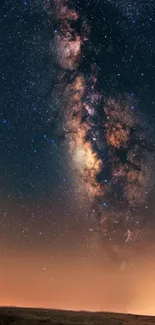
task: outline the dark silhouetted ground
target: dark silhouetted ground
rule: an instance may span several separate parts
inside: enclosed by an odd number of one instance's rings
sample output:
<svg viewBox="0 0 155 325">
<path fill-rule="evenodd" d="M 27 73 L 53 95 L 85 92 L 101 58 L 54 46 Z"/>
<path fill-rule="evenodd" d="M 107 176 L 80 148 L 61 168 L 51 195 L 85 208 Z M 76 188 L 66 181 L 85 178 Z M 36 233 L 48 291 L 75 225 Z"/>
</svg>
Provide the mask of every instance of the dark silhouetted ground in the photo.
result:
<svg viewBox="0 0 155 325">
<path fill-rule="evenodd" d="M 137 325 L 155 325 L 155 317 L 147 316 L 141 316 L 111 313 L 106 313 L 102 312 L 98 313 L 84 312 L 77 312 L 57 310 L 36 309 L 24 308 L 8 308 L 0 307 L 0 324 L 7 325 L 37 325 L 41 324 L 52 325 L 56 324 L 57 325 L 100 325 L 130 325 L 128 324 Z"/>
</svg>

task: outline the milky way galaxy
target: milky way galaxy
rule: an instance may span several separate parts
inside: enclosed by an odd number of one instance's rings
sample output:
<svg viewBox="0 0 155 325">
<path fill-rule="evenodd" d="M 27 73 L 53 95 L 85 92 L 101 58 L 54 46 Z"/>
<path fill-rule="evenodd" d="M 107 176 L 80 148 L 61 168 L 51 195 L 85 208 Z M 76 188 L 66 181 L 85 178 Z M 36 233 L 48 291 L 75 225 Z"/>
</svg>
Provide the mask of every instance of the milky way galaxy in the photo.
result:
<svg viewBox="0 0 155 325">
<path fill-rule="evenodd" d="M 59 68 L 59 87 L 63 88 L 60 112 L 60 117 L 61 131 L 64 135 L 64 139 L 67 149 L 67 154 L 72 167 L 75 171 L 82 196 L 87 195 L 90 203 L 90 212 L 96 220 L 94 232 L 100 233 L 98 237 L 104 248 L 107 247 L 106 255 L 108 260 L 111 253 L 116 256 L 125 251 L 121 261 L 125 260 L 127 255 L 126 250 L 145 237 L 147 231 L 145 230 L 146 222 L 143 211 L 147 208 L 147 201 L 152 188 L 154 184 L 155 149 L 153 143 L 153 136 L 151 132 L 151 128 L 143 115 L 139 113 L 137 105 L 129 94 L 121 94 L 117 97 L 105 97 L 100 86 L 98 88 L 98 76 L 99 68 L 96 63 L 94 57 L 91 63 L 89 71 L 82 72 L 81 64 L 85 55 L 86 48 L 85 44 L 89 43 L 89 36 L 91 32 L 91 27 L 87 21 L 79 16 L 78 9 L 74 9 L 69 2 L 55 0 L 55 14 L 54 18 L 57 26 L 52 44 L 52 48 L 53 54 L 56 64 Z"/>
<path fill-rule="evenodd" d="M 155 287 L 154 283 L 155 255 L 155 92 L 155 0 L 146 0 L 8 0 L 2 2 L 0 13 L 1 82 L 0 137 L 0 176 L 1 180 L 0 197 L 0 302 L 1 306 L 19 306 L 77 310 L 105 311 L 155 314 Z"/>
</svg>

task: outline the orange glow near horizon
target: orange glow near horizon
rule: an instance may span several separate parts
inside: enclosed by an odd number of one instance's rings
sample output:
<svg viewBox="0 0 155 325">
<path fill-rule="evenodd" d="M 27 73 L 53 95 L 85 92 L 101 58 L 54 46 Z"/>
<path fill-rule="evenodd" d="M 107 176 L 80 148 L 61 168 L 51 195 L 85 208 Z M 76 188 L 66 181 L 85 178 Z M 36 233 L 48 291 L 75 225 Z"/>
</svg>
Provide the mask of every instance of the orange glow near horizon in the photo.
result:
<svg viewBox="0 0 155 325">
<path fill-rule="evenodd" d="M 155 315 L 155 285 L 153 272 L 149 270 L 139 274 L 138 271 L 132 274 L 127 274 L 123 273 L 115 274 L 112 272 L 101 270 L 101 265 L 90 262 L 83 264 L 79 261 L 74 260 L 71 265 L 69 260 L 65 263 L 63 258 L 56 262 L 51 259 L 41 258 L 22 258 L 18 262 L 15 258 L 9 259 L 5 258 L 1 259 L 1 268 L 0 287 L 1 291 L 0 306 L 12 306 L 62 309 L 71 310 L 85 310 L 94 312 L 97 311 L 107 311 L 138 314 L 149 315 Z"/>
</svg>

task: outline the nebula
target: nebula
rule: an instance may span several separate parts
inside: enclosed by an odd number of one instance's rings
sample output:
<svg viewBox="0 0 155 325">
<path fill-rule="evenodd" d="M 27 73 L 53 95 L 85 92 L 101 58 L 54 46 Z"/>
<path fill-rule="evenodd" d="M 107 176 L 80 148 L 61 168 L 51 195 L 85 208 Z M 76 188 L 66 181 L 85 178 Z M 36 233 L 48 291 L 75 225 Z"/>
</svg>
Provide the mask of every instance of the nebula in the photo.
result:
<svg viewBox="0 0 155 325">
<path fill-rule="evenodd" d="M 76 69 L 78 65 L 79 57 L 80 59 L 82 41 L 80 37 L 71 26 L 72 21 L 76 21 L 78 18 L 78 16 L 74 9 L 70 9 L 65 1 L 55 1 L 55 17 L 58 24 L 58 30 L 59 31 L 55 30 L 54 44 L 53 49 L 55 53 L 57 62 L 60 67 L 65 70 L 67 70 L 67 69 L 71 71 Z"/>
<path fill-rule="evenodd" d="M 71 83 L 67 84 L 64 91 L 64 97 L 67 103 L 65 106 L 63 114 L 63 123 L 66 139 L 68 143 L 68 148 L 73 164 L 84 182 L 86 191 L 88 191 L 90 197 L 93 197 L 101 192 L 100 185 L 96 180 L 96 176 L 99 172 L 101 167 L 101 162 L 96 152 L 94 152 L 91 142 L 87 140 L 87 136 L 91 128 L 91 124 L 88 120 L 84 118 L 85 112 L 89 115 L 94 115 L 93 104 L 97 98 L 93 92 L 93 84 L 91 87 L 92 94 L 91 92 L 90 105 L 88 102 L 88 91 L 86 83 L 85 76 L 78 71 L 78 66 L 81 53 L 81 49 L 83 42 L 87 40 L 86 30 L 90 31 L 88 27 L 84 28 L 82 35 L 79 35 L 72 26 L 73 22 L 78 20 L 78 15 L 74 9 L 70 9 L 67 5 L 67 2 L 59 1 L 61 2 L 56 1 L 56 7 L 57 19 L 59 22 L 59 27 L 54 38 L 54 43 L 53 50 L 56 57 L 56 61 L 61 69 L 67 73 L 68 69 L 73 75 L 73 71 L 76 71 L 76 75 Z M 94 76 L 94 81 L 96 80 Z M 87 103 L 86 99 L 87 96 Z"/>
<path fill-rule="evenodd" d="M 112 161 L 112 175 L 115 183 L 122 181 L 124 188 L 124 195 L 127 199 L 130 206 L 135 206 L 146 202 L 148 193 L 152 187 L 154 160 L 154 154 L 152 151 L 153 147 L 150 142 L 149 135 L 147 128 L 141 116 L 137 116 L 133 109 L 133 105 L 124 101 L 118 102 L 115 100 L 108 100 L 104 109 L 107 119 L 105 124 L 107 142 L 111 151 Z"/>
<path fill-rule="evenodd" d="M 106 98 L 98 84 L 98 67 L 93 58 L 89 71 L 85 72 L 81 69 L 81 63 L 84 56 L 85 42 L 89 42 L 90 27 L 87 21 L 81 18 L 71 3 L 61 0 L 55 0 L 55 19 L 57 27 L 54 34 L 54 39 L 52 43 L 52 50 L 55 62 L 59 70 L 59 78 L 58 86 L 61 90 L 60 119 L 61 129 L 67 150 L 67 154 L 72 167 L 76 174 L 81 190 L 81 197 L 85 191 L 89 199 L 90 205 L 89 217 L 96 220 L 95 225 L 96 229 L 92 229 L 93 234 L 98 231 L 99 236 L 94 236 L 103 246 L 107 260 L 111 254 L 112 259 L 118 259 L 122 270 L 126 263 L 125 261 L 131 246 L 140 241 L 148 234 L 147 230 L 146 222 L 143 211 L 146 207 L 147 201 L 155 180 L 153 170 L 155 163 L 155 152 L 153 142 L 153 135 L 151 129 L 143 116 L 139 112 L 136 104 L 128 94 L 122 94 L 117 98 Z"/>
</svg>

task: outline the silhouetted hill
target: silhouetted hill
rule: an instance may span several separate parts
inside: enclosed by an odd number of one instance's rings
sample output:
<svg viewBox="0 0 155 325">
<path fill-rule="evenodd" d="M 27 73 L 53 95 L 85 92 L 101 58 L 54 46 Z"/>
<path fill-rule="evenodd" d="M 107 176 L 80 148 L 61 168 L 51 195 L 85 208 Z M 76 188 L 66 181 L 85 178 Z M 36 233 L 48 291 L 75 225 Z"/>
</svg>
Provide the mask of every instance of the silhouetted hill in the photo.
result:
<svg viewBox="0 0 155 325">
<path fill-rule="evenodd" d="M 83 311 L 79 312 L 60 310 L 41 309 L 23 308 L 1 307 L 0 310 L 0 324 L 7 325 L 45 325 L 43 324 L 50 325 L 130 325 L 155 325 L 155 317 L 126 314 L 121 314 L 105 312 L 99 312 L 95 313 L 89 312 L 85 312 Z"/>
</svg>

